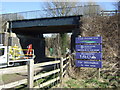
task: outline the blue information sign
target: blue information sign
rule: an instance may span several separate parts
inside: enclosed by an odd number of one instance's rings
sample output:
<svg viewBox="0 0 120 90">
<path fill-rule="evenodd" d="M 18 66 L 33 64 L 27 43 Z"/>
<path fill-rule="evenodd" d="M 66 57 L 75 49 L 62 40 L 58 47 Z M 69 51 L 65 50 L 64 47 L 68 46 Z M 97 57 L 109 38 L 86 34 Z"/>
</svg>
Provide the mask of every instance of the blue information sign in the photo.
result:
<svg viewBox="0 0 120 90">
<path fill-rule="evenodd" d="M 98 68 L 102 68 L 102 62 L 100 61 L 87 61 L 83 60 L 85 61 L 81 60 L 77 60 L 75 61 L 76 67 L 85 67 Z"/>
<path fill-rule="evenodd" d="M 102 37 L 77 37 L 75 41 L 77 43 L 102 43 Z"/>
<path fill-rule="evenodd" d="M 76 51 L 102 51 L 102 45 L 76 45 Z"/>
<path fill-rule="evenodd" d="M 102 53 L 76 53 L 76 59 L 85 59 L 98 60 L 102 60 Z"/>
</svg>

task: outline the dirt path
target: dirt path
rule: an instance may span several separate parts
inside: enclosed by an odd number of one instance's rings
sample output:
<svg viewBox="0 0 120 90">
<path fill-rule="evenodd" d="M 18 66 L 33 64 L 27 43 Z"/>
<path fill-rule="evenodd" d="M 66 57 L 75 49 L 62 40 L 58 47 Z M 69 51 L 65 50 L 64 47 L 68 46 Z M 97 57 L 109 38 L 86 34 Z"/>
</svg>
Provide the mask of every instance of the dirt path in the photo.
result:
<svg viewBox="0 0 120 90">
<path fill-rule="evenodd" d="M 17 81 L 27 78 L 27 74 L 24 74 L 17 73 L 13 74 L 7 74 L 2 76 L 3 85 L 4 84 L 6 84 Z"/>
</svg>

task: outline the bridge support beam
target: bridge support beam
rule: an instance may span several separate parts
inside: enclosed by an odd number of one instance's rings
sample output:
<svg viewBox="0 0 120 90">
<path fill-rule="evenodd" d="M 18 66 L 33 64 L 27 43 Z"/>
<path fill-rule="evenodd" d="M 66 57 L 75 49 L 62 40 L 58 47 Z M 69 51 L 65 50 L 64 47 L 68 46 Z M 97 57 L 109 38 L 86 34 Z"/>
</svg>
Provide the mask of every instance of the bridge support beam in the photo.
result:
<svg viewBox="0 0 120 90">
<path fill-rule="evenodd" d="M 72 31 L 71 40 L 71 52 L 72 54 L 75 50 L 75 38 L 79 36 L 81 33 L 80 32 L 80 28 L 78 27 L 76 28 Z"/>
<path fill-rule="evenodd" d="M 41 62 L 40 59 L 45 57 L 45 40 L 43 36 L 43 34 L 38 34 L 40 35 L 31 36 L 21 35 L 17 35 L 20 41 L 20 43 L 23 49 L 24 48 L 28 48 L 26 47 L 30 44 L 32 44 L 34 50 L 35 56 L 35 60 L 34 58 L 35 62 L 35 63 L 40 62 Z"/>
</svg>

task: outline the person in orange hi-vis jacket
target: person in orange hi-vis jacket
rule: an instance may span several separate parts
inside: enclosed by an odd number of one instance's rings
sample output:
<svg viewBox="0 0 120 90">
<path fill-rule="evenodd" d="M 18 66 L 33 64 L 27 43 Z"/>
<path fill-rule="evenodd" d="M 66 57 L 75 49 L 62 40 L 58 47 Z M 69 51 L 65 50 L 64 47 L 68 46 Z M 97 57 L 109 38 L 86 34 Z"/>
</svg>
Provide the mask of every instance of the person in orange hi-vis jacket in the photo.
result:
<svg viewBox="0 0 120 90">
<path fill-rule="evenodd" d="M 27 55 L 28 57 L 32 57 L 32 44 L 29 44 L 28 46 Z"/>
</svg>

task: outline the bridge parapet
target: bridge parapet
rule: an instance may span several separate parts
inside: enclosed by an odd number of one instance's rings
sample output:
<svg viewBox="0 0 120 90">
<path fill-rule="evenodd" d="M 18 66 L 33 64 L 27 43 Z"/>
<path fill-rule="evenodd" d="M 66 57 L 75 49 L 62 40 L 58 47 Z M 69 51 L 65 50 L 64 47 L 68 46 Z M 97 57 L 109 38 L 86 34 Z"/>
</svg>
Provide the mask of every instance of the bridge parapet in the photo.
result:
<svg viewBox="0 0 120 90">
<path fill-rule="evenodd" d="M 46 9 L 42 10 L 28 11 L 24 12 L 10 13 L 6 14 L 2 14 L 3 19 L 6 21 L 6 20 L 9 21 L 7 20 L 11 21 L 16 20 L 31 19 L 44 18 L 56 17 L 67 16 L 82 15 L 86 15 L 84 16 L 88 15 L 86 16 L 95 15 L 99 15 L 100 11 L 99 9 L 99 5 L 84 5 L 86 6 L 81 6 L 71 7 L 57 8 Z M 66 14 L 61 15 L 61 14 L 54 15 L 52 14 L 47 15 L 49 14 L 46 12 L 54 12 L 61 11 L 63 9 L 66 11 L 70 10 L 69 9 L 73 12 L 66 15 Z M 87 11 L 91 9 L 88 8 L 94 8 L 97 10 L 95 12 Z"/>
</svg>

